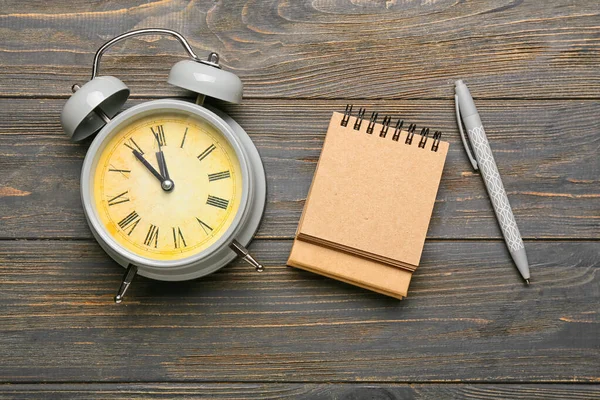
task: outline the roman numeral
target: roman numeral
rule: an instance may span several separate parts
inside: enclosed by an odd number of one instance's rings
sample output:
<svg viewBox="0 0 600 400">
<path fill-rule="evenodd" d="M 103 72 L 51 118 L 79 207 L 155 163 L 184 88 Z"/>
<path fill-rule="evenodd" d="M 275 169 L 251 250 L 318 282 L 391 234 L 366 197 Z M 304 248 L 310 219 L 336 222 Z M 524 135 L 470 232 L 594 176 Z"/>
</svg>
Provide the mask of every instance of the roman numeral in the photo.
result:
<svg viewBox="0 0 600 400">
<path fill-rule="evenodd" d="M 182 140 L 180 147 L 181 148 L 183 148 L 185 141 L 188 129 L 187 127 L 186 127 Z"/>
<path fill-rule="evenodd" d="M 196 157 L 201 161 L 209 155 L 212 151 L 216 149 L 216 146 L 213 144 L 211 144 L 208 148 L 204 150 L 201 154 Z"/>
<path fill-rule="evenodd" d="M 206 204 L 208 204 L 215 207 L 223 209 L 227 209 L 229 202 L 228 200 L 220 198 L 215 196 L 209 195 Z"/>
<path fill-rule="evenodd" d="M 196 217 L 197 220 L 201 227 L 207 236 L 210 233 L 208 232 L 213 230 L 213 228 L 212 228 L 204 222 L 198 218 Z M 209 231 L 206 230 L 208 229 Z"/>
<path fill-rule="evenodd" d="M 109 168 L 108 171 L 113 172 L 126 173 L 130 173 L 131 171 L 132 170 L 119 169 L 113 168 Z"/>
<path fill-rule="evenodd" d="M 166 139 L 163 125 L 159 125 L 154 128 L 152 127 L 150 128 L 159 146 L 159 148 L 166 145 Z"/>
<path fill-rule="evenodd" d="M 224 171 L 220 172 L 211 174 L 208 174 L 209 182 L 210 182 L 223 179 L 230 178 L 230 171 Z"/>
<path fill-rule="evenodd" d="M 133 211 L 120 221 L 118 222 L 118 226 L 129 235 L 131 235 L 131 234 L 138 224 L 140 222 L 141 218 L 137 213 L 136 211 Z M 129 230 L 128 232 L 126 231 Z"/>
<path fill-rule="evenodd" d="M 129 180 L 129 176 L 125 174 L 128 174 L 132 171 L 130 170 L 116 168 L 113 164 L 110 164 L 110 168 L 107 170 L 110 172 L 115 172 L 119 173 L 124 177 Z"/>
<path fill-rule="evenodd" d="M 124 143 L 124 145 L 133 151 L 135 150 L 139 151 L 139 152 L 142 156 L 144 153 L 142 150 L 133 139 L 134 138 L 130 138 L 127 142 Z"/>
<path fill-rule="evenodd" d="M 144 241 L 144 245 L 151 247 L 157 248 L 159 232 L 159 228 L 151 224 L 149 228 L 148 232 Z"/>
<path fill-rule="evenodd" d="M 174 244 L 174 248 L 176 249 L 180 248 L 183 243 L 183 247 L 187 247 L 187 245 L 184 238 L 180 228 L 178 227 L 177 229 L 173 227 L 172 229 Z"/>
<path fill-rule="evenodd" d="M 119 204 L 130 201 L 129 197 L 124 196 L 129 192 L 127 191 L 124 192 L 112 198 L 108 199 L 108 205 L 111 206 Z"/>
</svg>

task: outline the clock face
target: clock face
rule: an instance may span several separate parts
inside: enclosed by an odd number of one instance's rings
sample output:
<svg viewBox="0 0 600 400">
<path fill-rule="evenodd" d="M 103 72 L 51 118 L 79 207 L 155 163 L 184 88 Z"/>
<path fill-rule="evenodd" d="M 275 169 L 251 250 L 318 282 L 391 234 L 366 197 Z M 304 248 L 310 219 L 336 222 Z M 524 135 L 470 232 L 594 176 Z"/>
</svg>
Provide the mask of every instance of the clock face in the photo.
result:
<svg viewBox="0 0 600 400">
<path fill-rule="evenodd" d="M 197 116 L 171 111 L 158 111 L 125 124 L 100 147 L 100 155 L 93 171 L 93 200 L 100 222 L 112 238 L 121 246 L 139 256 L 154 260 L 178 260 L 196 255 L 215 243 L 230 227 L 240 207 L 242 195 L 242 175 L 239 161 L 231 144 L 215 127 Z"/>
</svg>

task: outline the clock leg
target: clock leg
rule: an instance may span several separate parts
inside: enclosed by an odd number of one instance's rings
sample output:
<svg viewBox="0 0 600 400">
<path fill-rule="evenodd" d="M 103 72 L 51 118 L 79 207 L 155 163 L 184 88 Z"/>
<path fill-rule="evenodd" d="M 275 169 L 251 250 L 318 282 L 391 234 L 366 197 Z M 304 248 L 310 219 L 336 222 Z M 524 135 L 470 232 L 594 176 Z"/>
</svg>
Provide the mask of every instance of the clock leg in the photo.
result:
<svg viewBox="0 0 600 400">
<path fill-rule="evenodd" d="M 264 269 L 264 267 L 250 255 L 249 251 L 236 240 L 233 240 L 230 246 L 234 252 L 244 260 L 255 268 L 257 272 L 262 272 Z"/>
<path fill-rule="evenodd" d="M 114 299 L 115 303 L 121 303 L 125 294 L 129 287 L 138 270 L 137 266 L 130 263 L 123 277 L 123 279 L 117 294 Z"/>
</svg>

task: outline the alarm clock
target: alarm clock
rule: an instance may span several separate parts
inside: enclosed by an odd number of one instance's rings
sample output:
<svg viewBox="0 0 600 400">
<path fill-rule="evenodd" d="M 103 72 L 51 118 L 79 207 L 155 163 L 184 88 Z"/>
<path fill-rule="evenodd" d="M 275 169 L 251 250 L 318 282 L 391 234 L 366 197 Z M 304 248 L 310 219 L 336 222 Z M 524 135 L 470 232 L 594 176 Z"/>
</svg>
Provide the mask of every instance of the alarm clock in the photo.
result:
<svg viewBox="0 0 600 400">
<path fill-rule="evenodd" d="M 61 121 L 64 131 L 72 140 L 77 142 L 96 134 L 84 159 L 81 175 L 81 198 L 86 219 L 95 238 L 108 255 L 126 270 L 114 301 L 120 303 L 136 274 L 161 281 L 180 281 L 198 278 L 219 270 L 239 255 L 259 271 L 264 267 L 251 256 L 246 248 L 259 226 L 266 202 L 266 181 L 264 169 L 257 149 L 244 129 L 223 111 L 203 104 L 205 96 L 237 104 L 242 99 L 242 82 L 235 74 L 220 69 L 218 54 L 212 52 L 205 61 L 196 55 L 184 37 L 175 31 L 164 29 L 144 29 L 127 32 L 114 38 L 99 48 L 94 57 L 91 80 L 83 85 L 73 85 L 73 93 L 62 110 Z M 105 51 L 120 41 L 137 35 L 170 35 L 180 42 L 190 57 L 173 65 L 168 78 L 170 84 L 197 93 L 197 102 L 174 99 L 161 99 L 146 102 L 121 111 L 131 91 L 122 81 L 112 76 L 98 76 L 100 59 Z"/>
</svg>

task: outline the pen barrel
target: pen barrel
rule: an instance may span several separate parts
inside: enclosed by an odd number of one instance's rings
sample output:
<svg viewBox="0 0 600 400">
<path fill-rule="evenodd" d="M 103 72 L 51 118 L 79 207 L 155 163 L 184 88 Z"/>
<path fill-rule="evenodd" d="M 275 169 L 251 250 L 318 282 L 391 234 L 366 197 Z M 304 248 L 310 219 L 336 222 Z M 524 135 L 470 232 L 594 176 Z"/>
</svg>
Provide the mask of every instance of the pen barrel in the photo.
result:
<svg viewBox="0 0 600 400">
<path fill-rule="evenodd" d="M 475 156 L 496 215 L 505 240 L 511 253 L 524 249 L 524 245 L 518 228 L 494 158 L 482 124 L 478 115 L 473 115 L 464 120 L 471 144 L 474 150 Z"/>
</svg>

